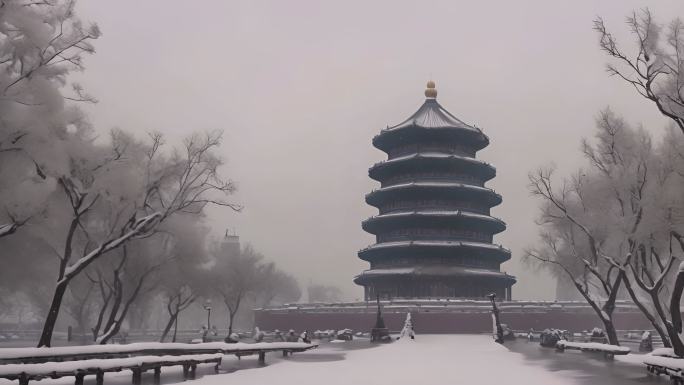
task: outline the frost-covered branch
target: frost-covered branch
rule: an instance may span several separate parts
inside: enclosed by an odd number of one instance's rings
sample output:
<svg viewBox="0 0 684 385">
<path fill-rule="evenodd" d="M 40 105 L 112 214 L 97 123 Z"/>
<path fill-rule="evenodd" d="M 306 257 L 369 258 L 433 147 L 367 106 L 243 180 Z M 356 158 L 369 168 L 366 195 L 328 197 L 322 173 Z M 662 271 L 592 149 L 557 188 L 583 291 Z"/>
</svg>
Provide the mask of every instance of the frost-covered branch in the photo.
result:
<svg viewBox="0 0 684 385">
<path fill-rule="evenodd" d="M 554 185 L 552 181 L 552 168 L 539 169 L 530 174 L 530 192 L 541 200 L 538 223 L 542 228 L 540 254 L 546 256 L 545 260 L 536 260 L 544 265 L 562 264 L 579 292 L 592 306 L 603 321 L 611 340 L 615 340 L 612 316 L 618 294 L 623 284 L 632 288 L 632 268 L 652 262 L 661 269 L 656 273 L 637 269 L 640 278 L 651 279 L 644 285 L 662 285 L 668 274 L 662 271 L 669 269 L 671 261 L 661 262 L 660 256 L 655 248 L 646 262 L 643 253 L 631 255 L 645 239 L 655 234 L 659 237 L 674 224 L 660 216 L 669 209 L 665 205 L 677 198 L 664 189 L 662 181 L 674 178 L 676 167 L 659 159 L 659 153 L 653 147 L 650 136 L 645 130 L 632 128 L 607 108 L 596 119 L 595 141 L 583 140 L 582 151 L 590 167 L 573 172 L 572 177 Z"/>
<path fill-rule="evenodd" d="M 40 105 L 46 102 L 39 96 L 28 92 L 32 80 L 42 78 L 60 85 L 65 82 L 65 75 L 70 70 L 83 68 L 82 55 L 95 52 L 91 42 L 100 36 L 99 28 L 94 24 L 86 27 L 74 15 L 75 1 L 65 1 L 45 2 L 42 7 L 26 7 L 27 2 L 22 0 L 5 0 L 3 4 L 3 11 L 0 15 L 0 33 L 7 37 L 0 44 L 0 56 L 3 67 L 3 76 L 0 76 L 0 88 L 2 96 L 24 104 Z M 35 24 L 33 31 L 27 31 L 25 21 L 32 19 L 42 20 L 44 24 Z M 84 95 L 79 87 L 75 86 L 74 91 L 82 97 Z"/>
<path fill-rule="evenodd" d="M 682 57 L 682 51 L 684 44 L 682 33 L 684 26 L 680 19 L 674 19 L 668 27 L 663 39 L 663 27 L 655 22 L 650 11 L 646 8 L 639 12 L 635 12 L 627 18 L 627 23 L 635 39 L 637 52 L 630 55 L 618 46 L 617 40 L 608 30 L 602 18 L 597 18 L 594 22 L 594 30 L 599 34 L 599 46 L 614 62 L 607 65 L 607 70 L 610 75 L 617 76 L 636 90 L 638 94 L 652 102 L 662 115 L 670 119 L 684 132 L 684 100 L 682 90 L 684 83 L 684 61 Z"/>
</svg>

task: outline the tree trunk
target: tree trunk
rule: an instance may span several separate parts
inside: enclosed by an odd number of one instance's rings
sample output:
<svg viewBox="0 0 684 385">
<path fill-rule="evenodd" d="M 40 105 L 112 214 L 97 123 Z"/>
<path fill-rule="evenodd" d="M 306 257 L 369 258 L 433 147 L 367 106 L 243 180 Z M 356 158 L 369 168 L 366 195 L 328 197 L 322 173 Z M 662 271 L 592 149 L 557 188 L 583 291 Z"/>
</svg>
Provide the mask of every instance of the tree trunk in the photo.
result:
<svg viewBox="0 0 684 385">
<path fill-rule="evenodd" d="M 103 336 L 99 338 L 98 343 L 103 345 L 107 343 L 112 337 L 118 333 L 125 318 L 130 308 L 134 301 L 138 296 L 140 292 L 147 275 L 156 269 L 156 267 L 147 270 L 138 280 L 137 285 L 134 290 L 130 297 L 126 301 L 119 317 L 115 319 L 114 323 L 108 328 Z"/>
<path fill-rule="evenodd" d="M 605 332 L 608 339 L 608 344 L 619 346 L 619 341 L 618 337 L 617 332 L 612 319 L 615 306 L 616 294 L 619 286 L 617 286 L 614 288 L 615 292 L 611 294 L 611 295 L 602 308 L 602 310 L 599 314 L 602 322 L 604 326 Z"/>
<path fill-rule="evenodd" d="M 241 289 L 238 293 L 235 304 L 234 308 L 231 310 L 230 306 L 229 309 L 229 327 L 228 336 L 230 337 L 232 333 L 233 327 L 234 318 L 238 311 L 240 306 L 243 294 L 244 293 Z"/>
<path fill-rule="evenodd" d="M 166 325 L 160 338 L 160 342 L 164 342 L 165 339 L 176 321 L 178 313 L 176 313 L 171 315 Z"/>
<path fill-rule="evenodd" d="M 105 332 L 102 336 L 98 338 L 98 344 L 104 345 L 108 343 L 108 341 L 118 333 L 125 318 L 128 311 L 128 305 L 126 305 L 123 310 L 121 316 L 116 320 L 114 322 Z"/>
<path fill-rule="evenodd" d="M 110 330 L 117 321 L 117 316 L 119 312 L 119 309 L 123 300 L 123 289 L 120 283 L 115 282 L 115 287 L 114 302 L 108 318 L 103 328 L 105 334 Z M 96 339 L 101 338 L 99 335 Z"/>
<path fill-rule="evenodd" d="M 55 324 L 58 318 L 61 305 L 64 295 L 66 292 L 70 279 L 64 278 L 58 282 L 53 295 L 53 299 L 46 318 L 38 345 L 38 347 L 50 347 Z"/>
<path fill-rule="evenodd" d="M 109 306 L 109 303 L 113 294 L 113 290 L 106 291 L 105 286 L 103 283 L 104 279 L 98 269 L 98 283 L 102 300 L 102 304 L 98 312 L 98 315 L 95 326 L 91 329 L 93 337 L 93 341 L 96 341 L 99 334 L 104 320 L 104 316 Z"/>
<path fill-rule="evenodd" d="M 137 221 L 135 226 L 127 232 L 122 228 L 122 235 L 118 238 L 109 240 L 102 243 L 97 247 L 78 261 L 72 265 L 72 269 L 66 274 L 66 264 L 70 257 L 70 239 L 67 237 L 67 245 L 65 251 L 60 267 L 60 277 L 56 286 L 51 305 L 46 318 L 38 345 L 38 347 L 50 347 L 52 336 L 55 324 L 57 320 L 63 297 L 70 281 L 85 269 L 93 262 L 112 250 L 122 245 L 145 230 L 145 227 L 161 216 L 161 213 L 155 213 Z"/>
<path fill-rule="evenodd" d="M 672 340 L 671 341 L 675 354 L 680 357 L 684 357 L 684 345 L 679 336 L 682 331 L 682 322 L 680 304 L 682 293 L 684 290 L 684 271 L 682 271 L 682 266 L 681 266 L 676 278 L 670 302 L 670 309 L 672 324 L 671 330 L 674 335 L 671 336 Z"/>
<path fill-rule="evenodd" d="M 178 314 L 175 319 L 174 326 L 174 331 L 172 339 L 172 342 L 176 342 L 177 337 L 178 325 Z"/>
<path fill-rule="evenodd" d="M 659 324 L 655 317 L 651 313 L 636 295 L 636 294 L 631 285 L 629 279 L 624 279 L 625 285 L 632 300 L 648 320 L 661 338 L 664 346 L 668 348 L 672 347 L 669 328 L 665 326 L 667 330 L 663 329 L 663 325 Z M 659 299 L 655 298 L 651 295 L 655 305 Z"/>
<path fill-rule="evenodd" d="M 229 317 L 228 334 L 229 339 L 233 332 L 233 323 L 235 315 L 235 312 L 229 312 Z"/>
<path fill-rule="evenodd" d="M 580 294 L 584 297 L 588 304 L 592 307 L 604 326 L 604 330 L 608 339 L 608 344 L 620 346 L 616 330 L 612 320 L 612 315 L 614 308 L 615 296 L 613 295 L 602 308 L 598 305 L 582 287 L 579 283 L 574 280 L 574 277 L 572 277 L 574 283 Z M 616 291 L 620 282 L 616 280 Z M 619 278 L 621 282 L 623 278 Z"/>
<path fill-rule="evenodd" d="M 601 320 L 604 326 L 605 332 L 608 339 L 608 343 L 611 345 L 618 345 L 619 347 L 619 341 L 617 333 L 614 325 L 612 319 L 606 319 L 602 317 L 602 319 Z"/>
<path fill-rule="evenodd" d="M 106 300 L 103 304 L 98 313 L 98 317 L 95 326 L 91 328 L 93 339 L 93 341 L 96 341 L 101 329 L 104 318 L 105 313 L 108 308 L 109 302 L 111 296 L 106 299 Z"/>
</svg>

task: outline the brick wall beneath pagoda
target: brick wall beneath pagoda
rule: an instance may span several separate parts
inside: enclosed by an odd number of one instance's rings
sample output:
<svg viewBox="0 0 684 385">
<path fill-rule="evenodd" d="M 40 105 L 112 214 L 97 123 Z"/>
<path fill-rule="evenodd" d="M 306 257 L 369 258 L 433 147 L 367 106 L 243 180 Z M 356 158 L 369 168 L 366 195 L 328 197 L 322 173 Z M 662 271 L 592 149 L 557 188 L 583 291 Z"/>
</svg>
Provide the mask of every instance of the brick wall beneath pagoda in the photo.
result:
<svg viewBox="0 0 684 385">
<path fill-rule="evenodd" d="M 318 330 L 351 328 L 355 331 L 369 332 L 375 321 L 376 315 L 373 311 L 366 313 L 332 312 L 328 313 L 308 313 L 301 311 L 285 313 L 257 310 L 255 314 L 255 325 L 264 330 Z M 601 323 L 593 312 L 579 311 L 538 310 L 522 312 L 508 312 L 504 310 L 501 314 L 501 320 L 514 330 L 542 330 L 546 328 L 556 328 L 577 332 L 601 326 Z M 412 312 L 412 319 L 417 333 L 491 333 L 491 314 L 487 312 L 460 312 L 456 313 Z M 615 313 L 615 325 L 620 330 L 644 330 L 653 328 L 639 311 Z M 400 331 L 406 316 L 406 312 L 383 312 L 385 322 L 390 331 Z"/>
</svg>

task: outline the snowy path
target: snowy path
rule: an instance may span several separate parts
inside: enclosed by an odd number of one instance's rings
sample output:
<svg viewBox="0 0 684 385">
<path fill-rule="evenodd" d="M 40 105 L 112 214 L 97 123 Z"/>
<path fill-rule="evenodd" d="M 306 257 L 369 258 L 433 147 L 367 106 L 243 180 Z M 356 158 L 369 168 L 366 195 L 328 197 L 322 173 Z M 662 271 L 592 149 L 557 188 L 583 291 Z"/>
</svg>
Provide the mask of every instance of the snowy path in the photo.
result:
<svg viewBox="0 0 684 385">
<path fill-rule="evenodd" d="M 192 383 L 193 385 L 258 384 L 316 385 L 359 384 L 381 385 L 388 384 L 394 385 L 411 384 L 435 385 L 450 384 L 487 385 L 492 384 L 561 385 L 578 383 L 562 372 L 550 372 L 541 367 L 527 364 L 522 355 L 508 351 L 505 347 L 495 344 L 489 336 L 471 335 L 419 335 L 415 341 L 403 340 L 375 348 L 343 352 L 344 359 L 324 362 L 288 360 L 271 361 L 270 365 L 262 368 L 244 369 L 233 373 L 206 376 Z M 318 353 L 314 351 L 300 354 L 302 358 L 306 355 Z"/>
</svg>

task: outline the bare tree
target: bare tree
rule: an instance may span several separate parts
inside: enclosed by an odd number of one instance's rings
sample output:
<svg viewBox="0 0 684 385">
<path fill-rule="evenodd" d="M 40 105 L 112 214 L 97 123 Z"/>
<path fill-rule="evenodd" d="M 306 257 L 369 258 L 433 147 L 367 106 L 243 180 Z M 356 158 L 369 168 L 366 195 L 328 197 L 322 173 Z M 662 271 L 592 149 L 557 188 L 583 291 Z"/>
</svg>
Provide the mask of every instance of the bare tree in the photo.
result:
<svg viewBox="0 0 684 385">
<path fill-rule="evenodd" d="M 667 308 L 671 300 L 671 296 L 666 285 L 669 277 L 673 271 L 673 267 L 678 258 L 673 251 L 672 240 L 676 241 L 684 251 L 684 240 L 678 232 L 672 231 L 670 235 L 671 239 L 667 255 L 661 255 L 653 241 L 649 245 L 639 243 L 635 248 L 636 256 L 629 265 L 631 276 L 625 281 L 627 289 L 632 299 L 649 321 L 660 336 L 665 347 L 674 347 L 676 355 L 684 355 L 684 345 L 670 318 Z M 639 295 L 638 290 L 642 291 L 645 295 Z"/>
<path fill-rule="evenodd" d="M 143 160 L 143 179 L 139 181 L 137 199 L 123 204 L 116 202 L 114 211 L 108 209 L 111 205 L 105 206 L 103 218 L 97 216 L 98 210 L 93 209 L 104 192 L 98 189 L 98 173 L 126 167 L 128 171 L 137 165 L 133 155 L 129 155 L 129 161 L 121 161 L 121 157 L 107 158 L 101 161 L 107 163 L 110 167 L 90 166 L 71 171 L 74 176 L 60 178 L 60 183 L 72 211 L 72 215 L 64 242 L 64 252 L 58 255 L 60 261 L 57 284 L 38 346 L 49 346 L 54 326 L 58 316 L 64 294 L 71 280 L 99 258 L 135 239 L 151 236 L 160 224 L 176 213 L 200 214 L 208 203 L 239 210 L 239 206 L 219 198 L 213 198 L 213 194 L 227 195 L 234 191 L 233 183 L 222 179 L 217 171 L 222 161 L 211 152 L 220 145 L 221 133 L 209 133 L 202 137 L 194 135 L 185 140 L 183 152 L 175 152 L 169 159 L 164 158 L 160 151 L 164 143 L 161 135 L 153 135 L 151 143 L 146 146 L 136 145 L 144 150 L 137 158 Z M 78 233 L 87 240 L 78 259 L 74 256 L 75 239 Z M 99 241 L 95 241 L 90 229 L 103 223 L 109 224 L 106 230 L 98 229 Z M 131 183 L 114 180 L 108 183 Z M 130 180 L 130 174 L 123 175 Z M 112 166 L 115 161 L 119 167 Z"/>
<path fill-rule="evenodd" d="M 98 38 L 101 34 L 96 24 L 85 26 L 74 14 L 75 1 L 51 1 L 37 2 L 26 0 L 3 0 L 0 4 L 0 33 L 8 37 L 0 45 L 0 52 L 4 53 L 0 60 L 0 65 L 4 66 L 0 91 L 3 99 L 29 106 L 42 105 L 50 102 L 46 99 L 51 95 L 36 95 L 27 90 L 33 82 L 39 82 L 43 79 L 51 81 L 63 82 L 66 74 L 70 71 L 83 69 L 82 57 L 84 53 L 94 53 L 91 41 Z M 64 98 L 78 101 L 93 99 L 84 93 L 80 86 L 73 85 L 75 96 L 64 96 Z M 29 24 L 33 30 L 27 32 L 25 19 L 41 21 L 42 23 Z"/>
<path fill-rule="evenodd" d="M 244 301 L 247 297 L 255 295 L 262 284 L 262 278 L 261 273 L 263 256 L 255 251 L 249 244 L 237 253 L 226 253 L 224 249 L 219 249 L 215 254 L 215 266 L 211 269 L 213 276 L 213 286 L 222 299 L 228 312 L 228 338 L 232 334 L 233 330 L 235 317 Z"/>
<path fill-rule="evenodd" d="M 265 307 L 274 303 L 281 303 L 298 301 L 301 296 L 301 290 L 296 279 L 290 275 L 280 270 L 275 263 L 271 262 L 263 265 L 261 269 L 261 274 L 263 278 L 259 290 L 258 296 L 260 300 L 260 305 Z"/>
<path fill-rule="evenodd" d="M 619 345 L 618 337 L 613 320 L 613 314 L 618 294 L 624 279 L 623 270 L 608 262 L 609 257 L 602 253 L 599 242 L 595 237 L 591 229 L 582 224 L 570 211 L 568 204 L 570 189 L 564 186 L 558 195 L 553 191 L 551 183 L 551 170 L 539 170 L 534 174 L 530 174 L 530 184 L 532 192 L 548 202 L 543 209 L 539 223 L 549 228 L 540 234 L 541 245 L 536 248 L 525 249 L 525 256 L 545 265 L 548 265 L 559 274 L 566 274 L 578 291 L 591 307 L 602 323 L 610 344 Z"/>
<path fill-rule="evenodd" d="M 76 329 L 82 338 L 82 343 L 86 343 L 87 339 L 87 329 L 90 322 L 90 316 L 93 310 L 93 306 L 94 304 L 90 297 L 92 296 L 93 292 L 94 283 L 86 279 L 79 279 L 71 283 L 65 303 L 65 310 L 76 323 Z"/>
<path fill-rule="evenodd" d="M 619 46 L 614 36 L 608 31 L 603 19 L 597 18 L 594 22 L 594 28 L 600 36 L 600 48 L 615 61 L 607 65 L 607 70 L 610 74 L 618 77 L 634 88 L 638 94 L 653 103 L 661 114 L 670 119 L 684 132 L 684 23 L 678 18 L 674 19 L 667 27 L 664 34 L 662 26 L 655 22 L 650 11 L 646 8 L 627 17 L 627 23 L 636 41 L 636 53 L 629 53 Z"/>
<path fill-rule="evenodd" d="M 167 260 L 163 258 L 163 254 L 156 253 L 152 250 L 157 244 L 153 243 L 153 247 L 141 248 L 136 248 L 134 243 L 125 245 L 120 248 L 121 257 L 117 264 L 112 270 L 109 279 L 99 274 L 100 279 L 104 280 L 105 299 L 99 313 L 98 322 L 93 329 L 93 336 L 96 342 L 104 345 L 119 332 L 133 304 L 144 292 L 148 292 L 154 289 L 156 282 L 150 283 L 150 278 Z M 104 317 L 105 312 L 108 312 L 108 317 Z M 130 248 L 137 249 L 131 252 Z M 102 282 L 95 281 L 99 284 Z"/>
<path fill-rule="evenodd" d="M 217 174 L 222 160 L 213 153 L 222 136 L 218 132 L 188 137 L 180 151 L 165 151 L 162 135 L 152 134 L 148 143 L 136 142 L 121 131 L 113 131 L 109 146 L 98 144 L 86 117 L 76 105 L 80 102 L 96 102 L 78 83 L 69 85 L 68 76 L 73 70 L 83 70 L 82 56 L 94 53 L 92 42 L 101 35 L 96 24 L 86 25 L 75 14 L 75 0 L 40 1 L 18 0 L 0 0 L 0 50 L 0 199 L 3 203 L 0 219 L 0 236 L 5 244 L 9 236 L 31 220 L 30 233 L 40 226 L 42 240 L 50 244 L 50 256 L 55 255 L 56 284 L 47 310 L 39 346 L 49 346 L 53 329 L 71 282 L 104 256 L 134 240 L 153 236 L 161 224 L 178 213 L 201 214 L 207 203 L 239 210 L 238 206 L 222 199 L 234 190 L 234 185 Z M 102 316 L 99 323 L 104 327 L 109 317 Z M 116 301 L 116 290 L 109 301 Z"/>
<path fill-rule="evenodd" d="M 668 309 L 671 298 L 670 282 L 674 279 L 676 261 L 681 259 L 683 240 L 681 235 L 684 205 L 681 190 L 684 182 L 683 178 L 680 148 L 684 139 L 672 129 L 668 131 L 667 135 L 655 153 L 655 159 L 649 163 L 649 181 L 645 186 L 643 195 L 646 199 L 641 200 L 644 227 L 631 238 L 633 258 L 626 273 L 625 285 L 632 299 L 657 331 L 666 347 L 674 347 L 676 351 L 684 353 L 684 346 L 680 340 L 679 334 L 675 331 Z M 674 252 L 679 247 L 680 253 Z"/>
<path fill-rule="evenodd" d="M 0 197 L 7 212 L 6 219 L 0 213 L 0 237 L 11 235 L 42 209 L 43 203 L 35 200 L 35 190 L 49 190 L 53 187 L 49 180 L 59 177 L 62 169 L 68 166 L 68 158 L 63 156 L 73 135 L 64 135 L 70 126 L 82 134 L 89 130 L 89 125 L 73 102 L 95 102 L 94 98 L 86 93 L 80 85 L 71 83 L 71 91 L 64 91 L 70 72 L 83 70 L 83 56 L 94 52 L 92 41 L 101 36 L 97 24 L 86 25 L 74 14 L 75 1 L 69 0 L 42 1 L 18 0 L 2 0 L 0 4 L 0 61 L 0 128 L 0 179 L 4 180 L 0 188 Z M 33 200 L 27 202 L 24 196 L 28 194 Z"/>
<path fill-rule="evenodd" d="M 161 281 L 159 293 L 165 302 L 169 318 L 160 338 L 162 343 L 173 326 L 174 330 L 172 339 L 175 343 L 179 316 L 181 312 L 187 309 L 201 296 L 211 295 L 208 283 L 212 279 L 211 273 L 204 266 L 210 262 L 206 242 L 206 231 L 197 216 L 186 215 L 178 216 L 166 224 L 166 230 L 173 234 L 172 243 L 170 250 L 174 258 L 171 262 L 164 265 L 160 273 Z"/>
<path fill-rule="evenodd" d="M 168 294 L 166 305 L 169 316 L 169 318 L 160 338 L 160 342 L 164 342 L 164 341 L 173 326 L 174 328 L 174 332 L 172 338 L 172 342 L 176 342 L 177 328 L 178 319 L 180 312 L 186 309 L 196 301 L 197 297 L 190 287 L 185 285 L 172 292 L 166 293 Z"/>
<path fill-rule="evenodd" d="M 681 300 L 684 289 L 684 262 L 680 264 L 674 283 L 673 290 L 670 301 L 670 309 L 672 329 L 677 334 L 677 338 L 673 338 L 673 342 L 678 341 L 673 344 L 675 354 L 680 357 L 684 357 L 684 349 L 682 349 L 681 335 L 682 331 L 681 304 Z"/>
<path fill-rule="evenodd" d="M 542 213 L 540 217 L 542 247 L 528 251 L 527 256 L 543 263 L 554 265 L 561 272 L 569 276 L 579 291 L 597 311 L 596 300 L 591 298 L 592 293 L 600 293 L 605 300 L 598 315 L 603 322 L 611 316 L 620 286 L 623 282 L 631 298 L 651 322 L 668 347 L 671 340 L 661 303 L 665 298 L 663 286 L 675 260 L 670 244 L 668 258 L 661 258 L 659 250 L 667 248 L 669 237 L 678 235 L 674 230 L 681 225 L 681 215 L 671 215 L 683 205 L 677 193 L 682 181 L 675 167 L 677 156 L 665 145 L 655 149 L 647 132 L 642 129 L 633 129 L 609 110 L 604 110 L 597 120 L 596 145 L 584 139 L 582 149 L 590 169 L 579 171 L 558 190 L 553 190 L 550 170 L 539 170 L 530 176 L 531 193 L 543 199 Z M 637 292 L 643 289 L 647 299 Z"/>
</svg>

